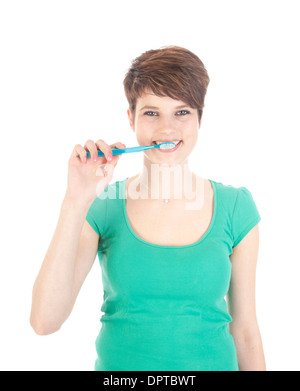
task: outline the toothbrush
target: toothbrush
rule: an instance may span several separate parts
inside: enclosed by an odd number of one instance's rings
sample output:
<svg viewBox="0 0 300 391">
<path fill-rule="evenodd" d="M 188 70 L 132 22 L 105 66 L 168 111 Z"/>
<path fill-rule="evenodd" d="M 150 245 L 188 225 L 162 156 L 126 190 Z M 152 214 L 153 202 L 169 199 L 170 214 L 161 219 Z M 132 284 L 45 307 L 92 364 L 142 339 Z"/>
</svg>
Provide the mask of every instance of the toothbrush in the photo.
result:
<svg viewBox="0 0 300 391">
<path fill-rule="evenodd" d="M 143 146 L 128 148 L 122 149 L 112 148 L 112 154 L 113 156 L 122 154 L 127 153 L 139 152 L 142 151 L 155 148 L 166 149 L 164 150 L 171 149 L 176 145 L 174 142 L 164 142 L 159 144 L 147 146 Z M 105 156 L 103 152 L 99 150 L 98 151 L 98 157 Z M 87 158 L 90 158 L 91 156 L 89 151 L 87 151 Z"/>
</svg>

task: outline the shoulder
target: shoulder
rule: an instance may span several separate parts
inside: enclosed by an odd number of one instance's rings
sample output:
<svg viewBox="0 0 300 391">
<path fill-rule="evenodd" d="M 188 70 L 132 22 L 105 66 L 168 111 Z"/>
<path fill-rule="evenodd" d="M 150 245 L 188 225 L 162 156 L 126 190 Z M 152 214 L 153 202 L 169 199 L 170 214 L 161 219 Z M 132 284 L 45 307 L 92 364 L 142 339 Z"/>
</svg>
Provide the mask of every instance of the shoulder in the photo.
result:
<svg viewBox="0 0 300 391">
<path fill-rule="evenodd" d="M 233 210 L 235 204 L 238 197 L 240 191 L 244 191 L 240 189 L 244 189 L 248 190 L 245 187 L 241 186 L 236 186 L 231 184 L 227 184 L 222 182 L 210 180 L 212 181 L 216 192 L 216 197 L 219 204 L 219 206 L 223 206 L 227 209 Z"/>
<path fill-rule="evenodd" d="M 224 184 L 226 183 L 210 180 L 214 183 L 218 193 L 223 194 L 221 195 L 229 200 L 231 200 L 236 201 L 238 197 L 252 196 L 251 192 L 248 187 L 229 184 Z"/>
<path fill-rule="evenodd" d="M 116 181 L 109 183 L 101 194 L 97 196 L 94 202 L 96 205 L 101 204 L 105 201 L 118 199 L 122 198 L 122 196 L 124 188 L 126 181 L 127 177 L 126 179 Z"/>
<path fill-rule="evenodd" d="M 86 219 L 99 235 L 103 237 L 109 224 L 113 221 L 117 221 L 122 207 L 120 201 L 123 197 L 123 188 L 122 184 L 125 180 L 121 181 L 116 181 L 109 184 L 107 186 L 101 194 L 97 195 L 95 199 L 87 212 Z"/>
<path fill-rule="evenodd" d="M 221 182 L 214 181 L 216 193 L 217 202 L 220 208 L 223 208 L 231 218 L 238 217 L 243 218 L 245 214 L 256 215 L 258 214 L 257 208 L 252 193 L 248 187 L 225 184 Z"/>
</svg>

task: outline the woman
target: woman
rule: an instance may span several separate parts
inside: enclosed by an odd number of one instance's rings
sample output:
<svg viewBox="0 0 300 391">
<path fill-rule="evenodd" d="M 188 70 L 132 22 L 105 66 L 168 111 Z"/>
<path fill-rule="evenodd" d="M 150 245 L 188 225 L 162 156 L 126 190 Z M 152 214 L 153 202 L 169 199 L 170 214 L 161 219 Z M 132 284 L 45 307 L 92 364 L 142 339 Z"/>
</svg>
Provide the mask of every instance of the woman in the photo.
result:
<svg viewBox="0 0 300 391">
<path fill-rule="evenodd" d="M 128 118 L 139 145 L 149 145 L 166 141 L 174 141 L 177 146 L 167 152 L 156 148 L 144 151 L 144 164 L 140 174 L 109 185 L 115 167 L 122 155 L 112 156 L 111 148 L 125 148 L 125 144 L 118 142 L 109 146 L 101 139 L 96 142 L 88 140 L 84 146 L 76 145 L 69 160 L 68 184 L 57 227 L 34 286 L 31 316 L 31 325 L 38 334 L 47 334 L 57 331 L 70 314 L 79 291 L 98 253 L 101 267 L 104 292 L 100 332 L 96 341 L 97 357 L 94 370 L 167 370 L 226 371 L 265 370 L 264 354 L 255 309 L 255 278 L 259 236 L 258 231 L 259 213 L 249 190 L 244 187 L 238 188 L 200 177 L 188 168 L 188 157 L 196 145 L 209 78 L 204 65 L 196 55 L 184 48 L 172 46 L 146 52 L 134 60 L 124 79 L 125 93 L 129 103 Z M 105 157 L 97 157 L 97 148 L 104 152 Z M 86 159 L 88 150 L 92 159 Z"/>
</svg>

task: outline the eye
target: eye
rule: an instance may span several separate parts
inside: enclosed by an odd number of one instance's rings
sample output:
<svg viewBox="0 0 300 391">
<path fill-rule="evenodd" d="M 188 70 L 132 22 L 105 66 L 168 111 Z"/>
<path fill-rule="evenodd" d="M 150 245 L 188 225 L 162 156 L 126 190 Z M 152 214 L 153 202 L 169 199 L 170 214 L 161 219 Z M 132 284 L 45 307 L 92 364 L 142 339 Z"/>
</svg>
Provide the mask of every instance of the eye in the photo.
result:
<svg viewBox="0 0 300 391">
<path fill-rule="evenodd" d="M 182 115 L 186 115 L 191 113 L 187 110 L 181 110 L 176 113 L 185 113 L 183 114 L 179 114 Z"/>
<path fill-rule="evenodd" d="M 144 113 L 144 115 L 151 116 L 158 116 L 158 113 L 154 111 L 148 111 Z M 186 110 L 181 110 L 176 113 L 180 113 L 179 116 L 184 116 L 190 114 L 190 111 Z"/>
<path fill-rule="evenodd" d="M 143 114 L 145 115 L 154 116 L 152 115 L 154 112 L 155 116 L 157 113 L 153 111 L 148 111 Z"/>
</svg>

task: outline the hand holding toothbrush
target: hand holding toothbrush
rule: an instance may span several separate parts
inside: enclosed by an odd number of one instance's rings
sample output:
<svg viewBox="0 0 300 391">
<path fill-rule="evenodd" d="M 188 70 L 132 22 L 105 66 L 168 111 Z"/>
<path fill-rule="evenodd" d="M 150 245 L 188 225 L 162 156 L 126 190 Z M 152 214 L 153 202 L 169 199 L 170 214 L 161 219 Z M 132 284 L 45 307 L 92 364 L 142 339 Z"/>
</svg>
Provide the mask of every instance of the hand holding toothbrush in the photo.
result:
<svg viewBox="0 0 300 391">
<path fill-rule="evenodd" d="M 118 142 L 108 145 L 104 140 L 100 139 L 95 142 L 91 140 L 87 141 L 84 146 L 79 144 L 75 145 L 68 164 L 68 181 L 66 193 L 66 197 L 77 205 L 79 206 L 84 205 L 91 205 L 95 198 L 102 193 L 112 179 L 114 169 L 119 160 L 120 156 L 114 156 L 113 149 L 117 149 L 126 148 L 125 144 Z M 98 155 L 101 149 L 101 156 Z"/>
<path fill-rule="evenodd" d="M 95 143 L 91 140 L 88 140 L 83 147 L 78 143 L 74 148 L 69 163 L 67 195 L 69 199 L 76 200 L 76 202 L 86 202 L 91 205 L 95 198 L 102 193 L 112 179 L 114 169 L 118 162 L 121 154 L 136 152 L 157 148 L 164 150 L 172 149 L 176 144 L 172 142 L 165 142 L 158 144 L 128 148 L 123 143 L 119 142 L 109 145 L 104 140 L 100 139 Z"/>
</svg>

